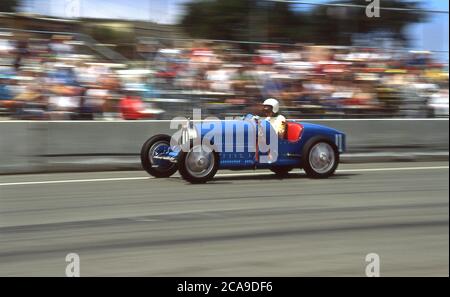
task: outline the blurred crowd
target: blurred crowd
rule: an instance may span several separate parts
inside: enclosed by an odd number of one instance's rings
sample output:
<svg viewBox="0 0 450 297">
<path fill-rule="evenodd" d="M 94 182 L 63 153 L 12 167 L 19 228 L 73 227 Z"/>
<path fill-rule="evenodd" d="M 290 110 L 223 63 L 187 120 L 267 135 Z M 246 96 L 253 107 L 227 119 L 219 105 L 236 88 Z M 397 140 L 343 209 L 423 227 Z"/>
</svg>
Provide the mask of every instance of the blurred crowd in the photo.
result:
<svg viewBox="0 0 450 297">
<path fill-rule="evenodd" d="M 137 92 L 126 92 L 117 73 L 117 68 L 127 66 L 108 62 L 91 55 L 82 54 L 77 52 L 78 42 L 68 35 L 57 35 L 47 39 L 33 38 L 18 40 L 11 38 L 0 39 L 0 79 L 0 105 L 6 117 L 14 119 L 86 120 L 95 119 L 114 119 L 123 118 L 126 113 L 123 109 L 133 107 L 138 111 L 147 112 Z"/>
<path fill-rule="evenodd" d="M 240 44 L 209 42 L 191 42 L 175 47 L 155 44 L 140 47 L 139 59 L 119 63 L 106 60 L 99 55 L 85 53 L 82 43 L 69 35 L 49 35 L 45 37 L 17 36 L 10 32 L 0 32 L 0 119 L 84 120 L 99 119 L 109 120 L 168 119 L 177 116 L 188 116 L 194 107 L 201 108 L 204 115 L 226 116 L 257 112 L 257 107 L 265 98 L 274 97 L 282 103 L 281 112 L 290 118 L 333 117 L 448 117 L 449 111 L 448 78 L 448 66 L 440 64 L 433 59 L 432 53 L 355 47 L 262 44 L 249 46 Z"/>
</svg>

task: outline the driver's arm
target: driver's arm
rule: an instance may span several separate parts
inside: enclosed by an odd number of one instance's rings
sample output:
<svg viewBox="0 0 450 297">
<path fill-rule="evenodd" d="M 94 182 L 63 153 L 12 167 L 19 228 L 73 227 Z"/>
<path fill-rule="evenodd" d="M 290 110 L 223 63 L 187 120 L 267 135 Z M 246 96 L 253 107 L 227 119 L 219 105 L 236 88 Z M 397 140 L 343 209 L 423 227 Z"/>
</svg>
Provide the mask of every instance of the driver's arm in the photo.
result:
<svg viewBox="0 0 450 297">
<path fill-rule="evenodd" d="M 276 123 L 275 126 L 277 130 L 277 132 L 280 137 L 284 137 L 287 129 L 286 120 L 286 119 L 284 116 L 280 115 L 278 115 L 275 122 Z"/>
<path fill-rule="evenodd" d="M 259 119 L 259 116 L 251 114 L 246 114 L 248 115 L 243 116 L 243 120 L 250 120 Z"/>
</svg>

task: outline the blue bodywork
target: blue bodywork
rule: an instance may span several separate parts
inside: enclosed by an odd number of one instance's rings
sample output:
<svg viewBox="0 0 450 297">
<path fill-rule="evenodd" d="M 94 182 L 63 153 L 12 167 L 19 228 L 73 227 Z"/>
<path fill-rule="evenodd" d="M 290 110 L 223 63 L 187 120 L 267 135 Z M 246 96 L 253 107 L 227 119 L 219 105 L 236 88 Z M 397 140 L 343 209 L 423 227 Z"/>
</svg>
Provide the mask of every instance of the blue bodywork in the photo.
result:
<svg viewBox="0 0 450 297">
<path fill-rule="evenodd" d="M 198 138 L 199 134 L 202 140 L 206 138 L 213 147 L 219 154 L 220 164 L 219 169 L 238 169 L 283 167 L 301 167 L 303 146 L 312 138 L 318 136 L 328 139 L 331 143 L 335 144 L 339 153 L 345 152 L 345 133 L 325 126 L 303 122 L 297 122 L 303 127 L 301 135 L 297 141 L 290 141 L 286 139 L 278 138 L 278 155 L 275 162 L 268 163 L 259 161 L 260 157 L 268 154 L 259 150 L 257 155 L 255 141 L 251 141 L 249 135 L 257 135 L 260 129 L 266 129 L 265 134 L 268 145 L 270 143 L 269 136 L 272 128 L 267 121 L 262 120 L 258 123 L 253 120 L 229 120 L 225 121 L 207 122 L 198 123 L 193 125 Z M 179 154 L 180 149 L 173 147 L 166 152 L 166 156 L 169 156 L 175 160 Z"/>
</svg>

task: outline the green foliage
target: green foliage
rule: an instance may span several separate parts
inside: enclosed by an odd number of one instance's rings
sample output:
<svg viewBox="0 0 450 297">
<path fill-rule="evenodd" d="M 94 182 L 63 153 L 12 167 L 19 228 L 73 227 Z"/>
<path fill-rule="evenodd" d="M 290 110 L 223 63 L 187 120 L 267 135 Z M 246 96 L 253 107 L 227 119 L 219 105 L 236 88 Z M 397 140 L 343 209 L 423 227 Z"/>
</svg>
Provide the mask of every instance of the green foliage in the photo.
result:
<svg viewBox="0 0 450 297">
<path fill-rule="evenodd" d="M 18 6 L 18 1 L 16 0 L 0 0 L 0 12 L 15 12 Z"/>
<path fill-rule="evenodd" d="M 341 44 L 345 45 L 350 43 L 352 34 L 364 34 L 376 32 L 390 33 L 392 37 L 400 41 L 407 41 L 404 29 L 411 24 L 426 21 L 427 15 L 422 11 L 406 11 L 380 10 L 380 18 L 368 18 L 365 13 L 365 10 L 357 7 L 334 7 L 318 6 L 311 11 L 311 16 L 314 23 L 311 28 L 314 32 L 311 42 L 322 44 L 326 43 L 335 44 Z M 383 7 L 387 7 L 403 9 L 415 9 L 420 8 L 419 3 L 415 1 L 385 0 L 380 2 Z M 367 5 L 366 0 L 345 0 L 343 1 L 333 1 L 330 3 L 335 3 L 355 5 Z"/>
<path fill-rule="evenodd" d="M 350 44 L 354 34 L 365 34 L 375 32 L 388 32 L 394 38 L 402 41 L 406 41 L 405 29 L 409 24 L 425 21 L 427 16 L 423 11 L 393 11 L 381 10 L 381 18 L 368 18 L 365 13 L 365 9 L 356 7 L 349 8 L 326 6 L 316 6 L 310 10 L 294 10 L 292 4 L 270 1 L 246 0 L 193 0 L 192 2 L 185 4 L 185 13 L 180 22 L 181 27 L 191 36 L 195 38 L 237 40 L 244 40 L 274 42 L 308 42 L 318 44 L 339 44 L 346 45 Z M 413 9 L 421 9 L 418 1 L 383 0 L 381 3 L 383 7 L 389 7 Z M 365 5 L 369 4 L 364 0 L 343 0 L 328 2 L 332 3 Z"/>
<path fill-rule="evenodd" d="M 300 22 L 296 15 L 290 10 L 289 5 L 285 3 L 269 2 L 253 0 L 229 0 L 225 1 L 217 0 L 200 0 L 186 4 L 186 13 L 181 22 L 181 26 L 192 36 L 198 38 L 218 39 L 241 40 L 263 40 L 284 39 L 293 37 L 288 27 L 298 25 Z"/>
<path fill-rule="evenodd" d="M 118 30 L 112 27 L 100 25 L 91 27 L 91 28 L 86 32 L 99 42 L 119 44 L 122 43 L 127 43 L 132 42 L 133 38 L 132 34 L 125 30 Z"/>
</svg>

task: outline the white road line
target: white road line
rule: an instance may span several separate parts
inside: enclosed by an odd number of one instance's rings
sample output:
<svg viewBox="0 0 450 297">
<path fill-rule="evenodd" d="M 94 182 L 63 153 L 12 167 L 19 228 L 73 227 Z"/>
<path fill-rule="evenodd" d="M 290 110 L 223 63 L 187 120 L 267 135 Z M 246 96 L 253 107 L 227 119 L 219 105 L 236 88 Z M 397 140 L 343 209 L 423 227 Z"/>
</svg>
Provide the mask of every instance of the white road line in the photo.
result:
<svg viewBox="0 0 450 297">
<path fill-rule="evenodd" d="M 37 181 L 23 182 L 0 183 L 0 186 L 32 185 L 47 184 L 54 184 L 75 183 L 98 182 L 123 181 L 140 180 L 144 180 L 155 179 L 152 177 L 126 177 L 122 178 L 112 178 L 90 179 L 64 180 Z M 409 171 L 432 170 L 436 170 L 449 169 L 449 166 L 432 166 L 428 167 L 419 167 L 377 168 L 346 169 L 337 170 L 338 173 L 355 172 L 372 172 L 395 171 Z M 249 176 L 268 175 L 272 175 L 272 172 L 242 172 L 240 173 L 225 173 L 217 174 L 216 177 L 230 177 Z"/>
<path fill-rule="evenodd" d="M 0 186 L 5 186 L 24 185 L 30 185 L 49 184 L 53 184 L 72 183 L 76 183 L 93 182 L 97 182 L 118 181 L 139 180 L 145 180 L 152 179 L 152 177 L 130 177 L 128 178 L 113 178 L 93 179 L 89 179 L 67 180 L 61 180 L 43 181 L 21 182 L 4 183 L 0 183 Z"/>
</svg>

